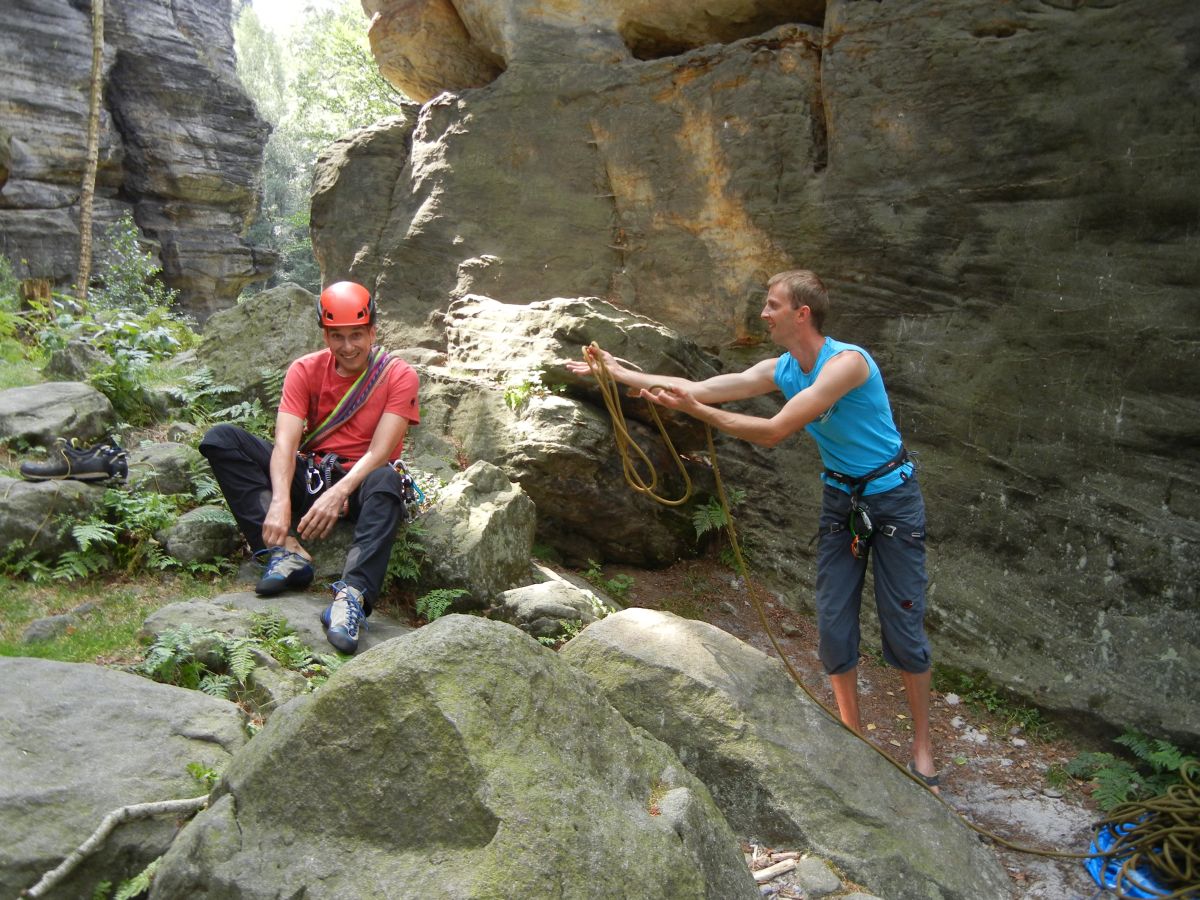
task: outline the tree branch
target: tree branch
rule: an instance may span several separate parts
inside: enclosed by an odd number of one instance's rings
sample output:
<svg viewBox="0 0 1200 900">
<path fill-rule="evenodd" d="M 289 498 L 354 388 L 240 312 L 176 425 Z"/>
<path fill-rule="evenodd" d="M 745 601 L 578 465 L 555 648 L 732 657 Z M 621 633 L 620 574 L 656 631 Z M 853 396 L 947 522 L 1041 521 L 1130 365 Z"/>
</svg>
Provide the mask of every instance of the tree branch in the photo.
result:
<svg viewBox="0 0 1200 900">
<path fill-rule="evenodd" d="M 96 851 L 112 831 L 119 825 L 129 821 L 167 814 L 195 813 L 207 804 L 208 794 L 194 798 L 151 802 L 121 807 L 109 813 L 90 837 L 74 851 L 57 867 L 44 875 L 36 885 L 22 892 L 22 897 L 39 897 L 44 895 L 63 880 L 88 856 Z"/>
</svg>

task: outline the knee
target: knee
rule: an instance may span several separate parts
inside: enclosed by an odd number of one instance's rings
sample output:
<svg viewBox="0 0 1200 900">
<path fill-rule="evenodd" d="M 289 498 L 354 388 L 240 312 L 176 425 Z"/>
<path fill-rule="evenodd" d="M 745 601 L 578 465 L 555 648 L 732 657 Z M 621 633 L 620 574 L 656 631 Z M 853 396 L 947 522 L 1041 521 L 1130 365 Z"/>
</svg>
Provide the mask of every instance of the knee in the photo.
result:
<svg viewBox="0 0 1200 900">
<path fill-rule="evenodd" d="M 198 446 L 200 453 L 207 457 L 214 451 L 227 450 L 237 446 L 239 439 L 239 433 L 243 430 L 228 423 L 221 423 L 210 428 L 205 434 Z"/>
<path fill-rule="evenodd" d="M 359 489 L 361 498 L 364 503 L 369 497 L 376 496 L 388 497 L 399 501 L 403 501 L 403 487 L 400 475 L 389 464 L 378 468 L 369 473 L 363 481 Z"/>
</svg>

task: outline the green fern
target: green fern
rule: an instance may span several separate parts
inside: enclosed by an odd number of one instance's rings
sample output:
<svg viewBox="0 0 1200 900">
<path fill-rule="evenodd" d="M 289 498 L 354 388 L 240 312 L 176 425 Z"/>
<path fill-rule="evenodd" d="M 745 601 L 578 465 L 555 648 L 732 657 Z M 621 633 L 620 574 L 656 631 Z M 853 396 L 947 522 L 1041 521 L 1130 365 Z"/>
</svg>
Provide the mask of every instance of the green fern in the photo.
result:
<svg viewBox="0 0 1200 900">
<path fill-rule="evenodd" d="M 693 510 L 692 519 L 698 539 L 708 532 L 723 529 L 729 524 L 729 516 L 719 497 L 713 496 L 705 503 Z M 738 489 L 730 489 L 727 493 L 730 508 L 735 507 L 744 501 L 746 494 L 744 490 Z"/>
<path fill-rule="evenodd" d="M 424 556 L 424 547 L 414 540 L 423 534 L 421 526 L 411 521 L 402 531 L 398 533 L 391 550 L 383 587 L 385 591 L 397 581 L 416 582 L 419 578 Z"/>
<path fill-rule="evenodd" d="M 435 589 L 421 596 L 415 603 L 415 611 L 428 622 L 432 622 L 444 615 L 458 598 L 465 596 L 470 592 L 463 589 Z"/>
<path fill-rule="evenodd" d="M 1179 783 L 1184 767 L 1194 764 L 1195 760 L 1166 740 L 1152 739 L 1130 728 L 1114 741 L 1129 749 L 1141 767 L 1107 752 L 1084 752 L 1064 766 L 1067 774 L 1073 777 L 1091 781 L 1094 787 L 1093 797 L 1102 811 L 1108 811 L 1120 804 L 1163 794 L 1174 784 Z"/>
<path fill-rule="evenodd" d="M 255 654 L 255 643 L 247 639 L 234 638 L 226 641 L 224 645 L 224 656 L 230 673 L 238 683 L 244 685 L 251 672 L 257 667 L 258 663 Z"/>
<path fill-rule="evenodd" d="M 240 682 L 231 675 L 216 673 L 208 673 L 199 678 L 197 688 L 206 695 L 222 699 L 230 699 L 235 686 Z"/>
<path fill-rule="evenodd" d="M 73 527 L 71 531 L 72 535 L 82 552 L 87 553 L 94 545 L 111 546 L 117 543 L 117 528 L 108 522 L 91 519 Z"/>
<path fill-rule="evenodd" d="M 161 861 L 161 857 L 151 862 L 144 870 L 135 876 L 121 883 L 113 896 L 112 900 L 131 900 L 149 891 L 154 876 Z"/>
</svg>

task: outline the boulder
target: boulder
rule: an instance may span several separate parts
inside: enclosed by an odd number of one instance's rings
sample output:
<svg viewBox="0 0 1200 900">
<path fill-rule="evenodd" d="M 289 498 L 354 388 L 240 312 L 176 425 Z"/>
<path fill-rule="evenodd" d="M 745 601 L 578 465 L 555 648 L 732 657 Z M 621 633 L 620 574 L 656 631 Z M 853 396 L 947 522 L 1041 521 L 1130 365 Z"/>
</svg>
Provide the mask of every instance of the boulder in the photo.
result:
<svg viewBox="0 0 1200 900">
<path fill-rule="evenodd" d="M 250 297 L 244 302 L 213 315 L 206 324 L 203 339 L 196 353 L 196 361 L 211 370 L 214 384 L 235 386 L 244 400 L 247 394 L 258 398 L 268 410 L 278 402 L 278 393 L 283 375 L 290 363 L 300 356 L 324 347 L 316 311 L 317 297 L 298 285 L 286 283 Z"/>
<path fill-rule="evenodd" d="M 147 491 L 169 495 L 181 494 L 192 495 L 195 490 L 195 479 L 199 471 L 209 471 L 207 463 L 195 447 L 185 444 L 170 442 L 145 443 L 130 451 L 128 461 L 129 468 L 128 483 L 132 491 Z"/>
<path fill-rule="evenodd" d="M 184 564 L 207 562 L 232 556 L 243 544 L 243 538 L 232 516 L 224 506 L 206 505 L 185 512 L 171 525 L 156 536 L 169 555 Z"/>
<path fill-rule="evenodd" d="M 566 626 L 572 623 L 576 626 L 590 624 L 612 610 L 593 593 L 584 591 L 564 581 L 551 580 L 503 591 L 496 600 L 503 616 L 533 637 L 557 637 L 563 633 Z"/>
<path fill-rule="evenodd" d="M 502 591 L 523 583 L 528 579 L 535 527 L 536 510 L 530 498 L 498 468 L 481 460 L 457 476 L 441 490 L 435 503 L 420 519 L 421 533 L 418 539 L 424 551 L 420 582 L 423 589 L 465 589 L 476 606 L 487 606 Z"/>
<path fill-rule="evenodd" d="M 45 561 L 53 561 L 65 551 L 79 549 L 70 532 L 70 526 L 87 518 L 100 507 L 103 491 L 98 486 L 71 480 L 36 482 L 0 477 L 0 553 L 11 554 L 17 558 L 30 553 Z"/>
<path fill-rule="evenodd" d="M 106 396 L 91 386 L 80 382 L 47 382 L 29 386 L 12 388 L 0 391 L 0 440 L 18 440 L 33 445 L 51 447 L 57 438 L 74 439 L 86 444 L 106 435 L 117 424 L 113 407 Z"/>
<path fill-rule="evenodd" d="M 26 658 L 0 658 L 0 767 L 6 775 L 0 782 L 0 830 L 6 837 L 0 844 L 0 896 L 17 897 L 78 847 L 111 811 L 130 804 L 195 797 L 206 792 L 186 768 L 192 763 L 220 771 L 247 739 L 242 712 L 232 703 L 99 666 Z M 123 824 L 66 880 L 45 896 L 59 900 L 90 897 L 100 881 L 117 883 L 136 874 L 167 849 L 180 824 L 170 816 Z"/>
<path fill-rule="evenodd" d="M 241 236 L 257 205 L 262 154 L 269 126 L 259 118 L 237 79 L 230 0 L 178 3 L 169 7 L 140 0 L 111 0 L 105 5 L 104 89 L 100 123 L 94 230 L 98 254 L 103 249 L 105 229 L 129 211 L 159 256 L 165 281 L 180 292 L 180 305 L 201 320 L 234 301 L 245 284 L 266 277 L 275 263 L 272 253 L 248 245 Z M 0 251 L 13 261 L 18 278 L 47 278 L 65 286 L 75 277 L 78 261 L 78 198 L 85 160 L 92 41 L 89 6 L 65 0 L 18 0 L 7 10 L 0 54 L 8 63 L 0 100 L 11 113 L 9 127 L 20 136 L 20 152 L 12 155 L 0 218 Z"/>
<path fill-rule="evenodd" d="M 247 897 L 305 896 L 358 897 L 369 884 L 395 897 L 491 897 L 706 898 L 732 900 L 759 896 L 736 841 L 703 784 L 687 773 L 666 746 L 628 725 L 598 694 L 594 686 L 551 652 L 509 625 L 452 614 L 406 637 L 379 645 L 342 667 L 320 691 L 282 708 L 224 772 L 209 808 L 190 823 L 163 859 L 151 890 L 151 898 L 226 894 Z M 655 802 L 672 791 L 684 792 L 668 811 L 654 816 Z M 353 789 L 330 791 L 331 780 Z"/>
<path fill-rule="evenodd" d="M 193 599 L 174 602 L 155 611 L 142 623 L 141 636 L 151 640 L 168 629 L 177 629 L 186 624 L 198 629 L 209 629 L 228 635 L 243 635 L 248 633 L 255 613 L 268 612 L 282 616 L 304 644 L 316 655 L 337 653 L 326 639 L 319 617 L 333 600 L 328 589 L 319 591 L 288 592 L 270 597 L 261 597 L 252 592 L 231 592 L 209 599 Z M 373 646 L 412 632 L 412 627 L 376 610 L 367 620 L 367 629 L 360 635 L 359 654 Z"/>
<path fill-rule="evenodd" d="M 994 857 L 944 803 L 901 773 L 869 744 L 853 735 L 794 683 L 781 663 L 709 624 L 653 610 L 628 609 L 589 626 L 559 652 L 562 658 L 594 679 L 615 707 L 630 721 L 671 746 L 691 772 L 703 781 L 737 833 L 788 846 L 800 845 L 828 859 L 880 895 L 899 900 L 1001 898 L 1009 895 L 1009 879 Z"/>
<path fill-rule="evenodd" d="M 92 372 L 112 364 L 113 360 L 105 353 L 78 339 L 72 339 L 63 347 L 52 352 L 43 370 L 43 374 L 52 380 L 83 382 Z"/>
</svg>

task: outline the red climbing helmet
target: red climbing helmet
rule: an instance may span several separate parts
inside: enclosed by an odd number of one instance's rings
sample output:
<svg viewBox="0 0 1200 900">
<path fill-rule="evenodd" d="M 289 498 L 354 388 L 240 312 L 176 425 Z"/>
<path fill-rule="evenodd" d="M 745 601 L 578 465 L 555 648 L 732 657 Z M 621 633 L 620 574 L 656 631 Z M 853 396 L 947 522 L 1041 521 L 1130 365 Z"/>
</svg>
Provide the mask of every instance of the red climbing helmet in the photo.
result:
<svg viewBox="0 0 1200 900">
<path fill-rule="evenodd" d="M 368 290 L 357 282 L 341 281 L 326 287 L 321 293 L 317 303 L 319 322 L 322 327 L 335 327 L 368 326 L 373 324 L 375 316 L 375 303 Z"/>
</svg>

